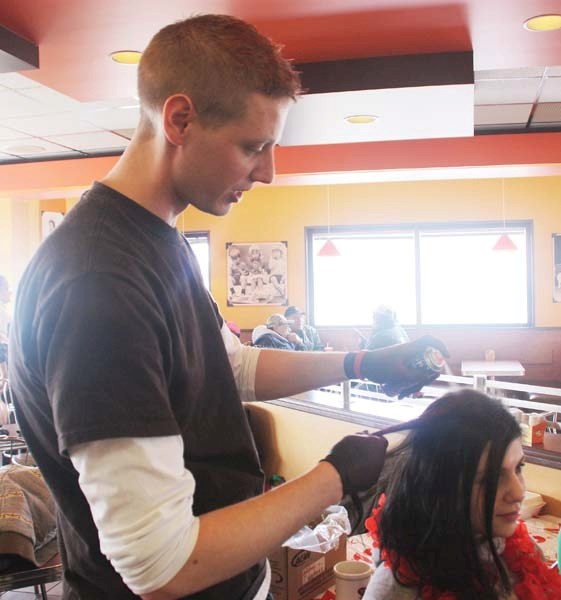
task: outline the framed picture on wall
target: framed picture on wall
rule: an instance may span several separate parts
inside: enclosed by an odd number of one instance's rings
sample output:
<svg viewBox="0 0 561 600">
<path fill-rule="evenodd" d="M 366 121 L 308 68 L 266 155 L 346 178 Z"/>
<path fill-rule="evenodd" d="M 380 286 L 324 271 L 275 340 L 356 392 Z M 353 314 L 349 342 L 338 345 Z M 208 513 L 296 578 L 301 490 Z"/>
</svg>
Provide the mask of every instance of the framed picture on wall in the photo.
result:
<svg viewBox="0 0 561 600">
<path fill-rule="evenodd" d="M 557 303 L 561 302 L 561 234 L 552 234 L 553 246 L 553 302 Z"/>
<path fill-rule="evenodd" d="M 226 243 L 227 265 L 227 306 L 250 305 L 287 305 L 287 241 L 266 243 L 252 243 L 230 242 Z"/>
<path fill-rule="evenodd" d="M 41 214 L 42 238 L 43 240 L 55 230 L 62 221 L 64 217 L 64 213 L 60 212 L 47 211 L 43 211 Z"/>
</svg>

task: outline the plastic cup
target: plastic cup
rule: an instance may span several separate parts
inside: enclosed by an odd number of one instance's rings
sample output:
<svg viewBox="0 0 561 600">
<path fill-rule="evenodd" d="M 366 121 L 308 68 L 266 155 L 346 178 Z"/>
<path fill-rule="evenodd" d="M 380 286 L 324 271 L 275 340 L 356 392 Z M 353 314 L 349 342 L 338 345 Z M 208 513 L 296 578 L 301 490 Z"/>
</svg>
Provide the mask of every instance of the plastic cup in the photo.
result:
<svg viewBox="0 0 561 600">
<path fill-rule="evenodd" d="M 369 565 L 363 562 L 357 561 L 342 561 L 335 564 L 333 568 L 334 569 L 336 585 L 336 596 L 337 600 L 360 600 L 363 596 L 373 571 Z"/>
</svg>

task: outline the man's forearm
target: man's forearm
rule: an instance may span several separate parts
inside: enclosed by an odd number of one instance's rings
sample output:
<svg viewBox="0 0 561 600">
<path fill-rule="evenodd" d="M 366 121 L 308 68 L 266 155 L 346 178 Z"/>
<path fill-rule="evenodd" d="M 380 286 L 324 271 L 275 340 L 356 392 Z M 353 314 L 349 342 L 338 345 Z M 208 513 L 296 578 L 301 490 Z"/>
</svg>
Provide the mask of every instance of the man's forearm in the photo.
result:
<svg viewBox="0 0 561 600">
<path fill-rule="evenodd" d="M 339 501 L 343 493 L 340 478 L 334 467 L 326 462 L 321 462 L 306 474 L 253 499 L 200 516 L 199 536 L 194 550 L 179 573 L 161 589 L 142 596 L 143 600 L 171 600 L 191 594 L 225 580 L 257 563 L 280 545 L 301 527 L 320 514 L 324 508 Z"/>
<path fill-rule="evenodd" d="M 346 353 L 338 352 L 323 353 L 313 352 L 291 352 L 265 349 L 260 352 L 257 364 L 255 387 L 256 399 L 261 400 L 270 400 L 285 397 L 327 385 L 338 383 L 346 378 L 343 363 Z"/>
</svg>

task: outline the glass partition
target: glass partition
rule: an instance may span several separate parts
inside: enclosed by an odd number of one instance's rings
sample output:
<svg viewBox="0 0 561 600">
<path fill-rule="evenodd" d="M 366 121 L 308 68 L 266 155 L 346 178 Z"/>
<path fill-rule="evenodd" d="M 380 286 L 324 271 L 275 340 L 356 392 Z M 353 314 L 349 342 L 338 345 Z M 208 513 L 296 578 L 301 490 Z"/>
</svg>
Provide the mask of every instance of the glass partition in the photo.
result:
<svg viewBox="0 0 561 600">
<path fill-rule="evenodd" d="M 281 405 L 355 423 L 359 425 L 378 429 L 419 416 L 429 404 L 446 392 L 465 387 L 477 387 L 481 390 L 481 380 L 476 377 L 468 377 L 448 375 L 443 374 L 432 384 L 423 388 L 422 396 L 405 398 L 401 400 L 386 396 L 378 385 L 360 380 L 346 381 L 339 385 L 330 386 L 277 401 Z M 531 421 L 538 421 L 543 417 L 545 424 L 541 442 L 532 444 L 530 436 L 523 438 L 527 458 L 530 462 L 561 469 L 561 389 L 486 379 L 482 391 L 497 398 L 516 413 L 526 426 L 530 426 Z"/>
</svg>

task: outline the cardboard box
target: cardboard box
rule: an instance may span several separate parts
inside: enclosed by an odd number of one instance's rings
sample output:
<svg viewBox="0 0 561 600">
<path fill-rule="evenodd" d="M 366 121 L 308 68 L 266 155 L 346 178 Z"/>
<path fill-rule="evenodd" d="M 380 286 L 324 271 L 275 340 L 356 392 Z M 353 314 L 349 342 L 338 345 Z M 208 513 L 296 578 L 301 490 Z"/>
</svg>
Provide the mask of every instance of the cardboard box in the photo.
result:
<svg viewBox="0 0 561 600">
<path fill-rule="evenodd" d="M 340 538 L 338 547 L 324 554 L 303 550 L 296 550 L 286 547 L 282 547 L 269 557 L 272 573 L 271 592 L 276 600 L 311 600 L 333 585 L 335 580 L 333 571 L 333 567 L 337 562 L 346 560 L 346 553 L 347 537 L 344 533 Z"/>
</svg>

